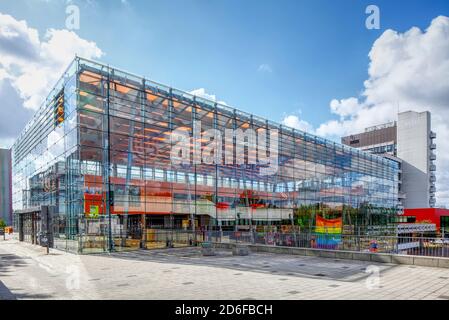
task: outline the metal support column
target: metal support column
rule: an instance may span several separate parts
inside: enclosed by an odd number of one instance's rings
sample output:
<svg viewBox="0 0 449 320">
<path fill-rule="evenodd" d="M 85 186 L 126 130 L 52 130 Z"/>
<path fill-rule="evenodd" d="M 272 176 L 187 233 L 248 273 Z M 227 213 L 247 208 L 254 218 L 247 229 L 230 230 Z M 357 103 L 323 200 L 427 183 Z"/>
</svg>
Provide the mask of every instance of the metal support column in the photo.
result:
<svg viewBox="0 0 449 320">
<path fill-rule="evenodd" d="M 129 121 L 129 132 L 127 154 L 126 176 L 125 185 L 125 192 L 124 199 L 125 197 L 124 208 L 124 215 L 123 222 L 124 234 L 124 238 L 122 238 L 122 247 L 126 246 L 126 239 L 128 236 L 128 216 L 129 212 L 130 192 L 130 186 L 132 169 L 133 157 L 133 151 L 135 127 L 135 122 L 137 106 L 136 104 L 140 104 L 141 96 L 142 92 L 140 90 L 136 96 L 135 104 L 131 106 L 131 117 Z"/>
<path fill-rule="evenodd" d="M 110 176 L 111 166 L 110 135 L 110 90 L 111 72 L 113 75 L 113 70 L 107 67 L 106 99 L 104 105 L 105 110 L 106 108 L 106 122 L 107 136 L 104 140 L 104 154 L 105 158 L 103 170 L 103 186 L 106 191 L 105 200 L 105 204 L 106 214 L 108 221 L 108 251 L 110 252 L 114 251 L 114 244 L 112 234 L 112 224 L 111 207 L 113 204 L 113 199 L 111 199 L 111 193 Z M 104 83 L 101 89 L 104 90 Z"/>
</svg>

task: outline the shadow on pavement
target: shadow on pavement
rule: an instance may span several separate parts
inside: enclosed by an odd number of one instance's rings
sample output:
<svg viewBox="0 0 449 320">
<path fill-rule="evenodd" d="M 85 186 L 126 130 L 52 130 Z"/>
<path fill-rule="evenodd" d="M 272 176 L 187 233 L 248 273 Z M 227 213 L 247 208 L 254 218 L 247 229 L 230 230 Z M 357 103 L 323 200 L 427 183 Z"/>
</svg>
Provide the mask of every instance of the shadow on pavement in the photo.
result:
<svg viewBox="0 0 449 320">
<path fill-rule="evenodd" d="M 26 265 L 25 259 L 30 259 L 28 258 L 24 258 L 17 255 L 0 253 L 0 276 L 5 276 L 6 274 L 5 273 L 9 272 L 9 270 L 24 266 Z"/>
<path fill-rule="evenodd" d="M 372 275 L 366 272 L 368 266 L 376 265 L 382 273 L 396 267 L 396 265 L 377 263 L 366 261 L 347 260 L 327 258 L 292 255 L 261 253 L 252 253 L 247 256 L 233 256 L 231 251 L 223 249 L 216 250 L 216 256 L 202 256 L 200 248 L 188 248 L 141 250 L 108 254 L 101 255 L 112 258 L 172 264 L 191 265 L 217 267 L 230 269 L 238 271 L 258 272 L 272 275 L 320 279 L 328 279 L 349 282 L 356 282 L 364 279 Z"/>
<path fill-rule="evenodd" d="M 6 287 L 6 286 L 1 280 L 0 282 L 0 300 L 8 300 L 37 299 L 37 300 L 44 299 L 48 299 L 52 298 L 52 296 L 47 294 L 36 294 L 16 293 L 17 294 L 12 293 L 10 289 Z M 17 288 L 16 292 L 20 292 L 22 290 Z"/>
<path fill-rule="evenodd" d="M 25 300 L 30 299 L 30 300 L 34 299 L 37 300 L 50 299 L 55 298 L 51 295 L 45 294 L 16 294 L 15 297 L 20 300 Z"/>
<path fill-rule="evenodd" d="M 0 300 L 15 300 L 17 299 L 15 295 L 5 286 L 1 280 L 0 281 Z"/>
</svg>

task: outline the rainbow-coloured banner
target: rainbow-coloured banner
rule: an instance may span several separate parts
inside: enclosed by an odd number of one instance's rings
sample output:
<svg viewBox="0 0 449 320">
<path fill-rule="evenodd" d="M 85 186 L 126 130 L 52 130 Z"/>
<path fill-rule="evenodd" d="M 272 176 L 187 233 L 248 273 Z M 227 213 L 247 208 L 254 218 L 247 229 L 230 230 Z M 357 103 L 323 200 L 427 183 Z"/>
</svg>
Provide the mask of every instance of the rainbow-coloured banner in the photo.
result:
<svg viewBox="0 0 449 320">
<path fill-rule="evenodd" d="M 332 219 L 326 219 L 318 215 L 316 217 L 315 238 L 312 243 L 312 247 L 330 249 L 335 249 L 341 241 L 342 225 L 342 218 Z"/>
</svg>

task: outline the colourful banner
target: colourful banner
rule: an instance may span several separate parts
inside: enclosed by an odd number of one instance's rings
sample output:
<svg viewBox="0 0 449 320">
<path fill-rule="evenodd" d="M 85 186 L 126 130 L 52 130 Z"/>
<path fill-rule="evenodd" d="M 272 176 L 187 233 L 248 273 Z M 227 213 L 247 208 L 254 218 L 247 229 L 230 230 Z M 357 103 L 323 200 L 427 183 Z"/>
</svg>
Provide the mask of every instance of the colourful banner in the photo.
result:
<svg viewBox="0 0 449 320">
<path fill-rule="evenodd" d="M 342 230 L 342 219 L 341 217 L 336 219 L 325 219 L 317 214 L 316 219 L 316 225 L 315 232 L 321 234 L 341 234 Z"/>
<path fill-rule="evenodd" d="M 312 239 L 312 247 L 318 248 L 331 249 L 335 249 L 341 241 L 342 225 L 342 218 L 332 219 L 325 219 L 317 214 L 316 218 L 315 239 Z"/>
</svg>

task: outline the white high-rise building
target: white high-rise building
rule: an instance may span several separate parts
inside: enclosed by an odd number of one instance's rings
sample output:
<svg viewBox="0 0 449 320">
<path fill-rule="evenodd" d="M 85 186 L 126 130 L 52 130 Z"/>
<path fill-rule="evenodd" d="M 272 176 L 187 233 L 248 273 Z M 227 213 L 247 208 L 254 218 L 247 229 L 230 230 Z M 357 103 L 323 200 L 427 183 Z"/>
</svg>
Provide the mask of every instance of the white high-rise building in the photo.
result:
<svg viewBox="0 0 449 320">
<path fill-rule="evenodd" d="M 435 206 L 435 184 L 436 178 L 434 173 L 436 169 L 434 162 L 436 158 L 434 151 L 436 148 L 434 141 L 436 134 L 431 131 L 431 115 L 429 111 L 422 112 L 406 111 L 398 114 L 397 131 L 397 155 L 402 161 L 402 190 L 406 193 L 406 197 L 403 202 L 405 208 L 422 208 Z"/>
<path fill-rule="evenodd" d="M 342 138 L 342 143 L 371 153 L 380 155 L 396 161 L 400 164 L 400 168 L 398 180 L 398 195 L 399 209 L 406 208 L 406 209 L 435 207 L 435 183 L 436 179 L 435 175 L 436 167 L 434 163 L 436 157 L 435 153 L 436 145 L 434 141 L 436 134 L 431 131 L 431 114 L 427 111 L 423 112 L 407 111 L 399 113 L 397 121 L 387 123 L 367 128 L 363 132 L 350 135 Z"/>
</svg>

